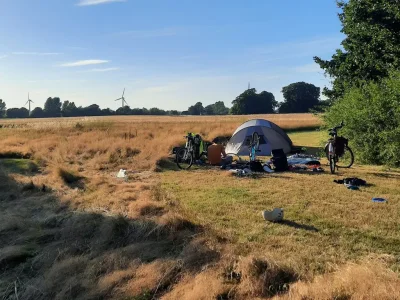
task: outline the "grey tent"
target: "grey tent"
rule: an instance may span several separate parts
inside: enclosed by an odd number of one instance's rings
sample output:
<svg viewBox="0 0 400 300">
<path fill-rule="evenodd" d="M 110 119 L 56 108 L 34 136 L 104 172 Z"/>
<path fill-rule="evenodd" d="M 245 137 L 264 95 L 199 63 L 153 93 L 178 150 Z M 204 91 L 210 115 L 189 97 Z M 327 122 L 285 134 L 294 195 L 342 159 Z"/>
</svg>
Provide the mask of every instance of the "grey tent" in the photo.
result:
<svg viewBox="0 0 400 300">
<path fill-rule="evenodd" d="M 286 133 L 277 125 L 269 121 L 262 119 L 253 119 L 255 120 L 250 120 L 241 125 L 234 133 L 227 145 L 226 149 L 226 153 L 235 154 L 240 156 L 249 155 L 249 147 L 253 133 L 257 132 L 260 137 L 260 152 L 256 155 L 263 156 L 270 156 L 272 151 L 276 149 L 283 149 L 284 153 L 289 153 L 292 148 L 292 142 Z"/>
</svg>

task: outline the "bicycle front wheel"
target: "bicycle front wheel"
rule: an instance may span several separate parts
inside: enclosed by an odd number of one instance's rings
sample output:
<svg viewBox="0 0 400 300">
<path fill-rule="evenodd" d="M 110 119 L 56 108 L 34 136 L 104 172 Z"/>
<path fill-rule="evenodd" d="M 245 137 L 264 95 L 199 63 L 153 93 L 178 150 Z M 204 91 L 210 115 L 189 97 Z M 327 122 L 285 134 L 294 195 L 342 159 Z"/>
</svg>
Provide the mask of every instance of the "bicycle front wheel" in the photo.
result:
<svg viewBox="0 0 400 300">
<path fill-rule="evenodd" d="M 343 155 L 340 157 L 337 166 L 339 168 L 349 168 L 353 165 L 354 161 L 354 156 L 353 152 L 350 147 L 346 146 L 345 146 Z"/>
<path fill-rule="evenodd" d="M 176 154 L 176 160 L 177 166 L 181 169 L 188 169 L 191 167 L 193 163 L 193 158 L 194 160 L 192 153 L 185 148 L 182 148 L 178 150 Z"/>
</svg>

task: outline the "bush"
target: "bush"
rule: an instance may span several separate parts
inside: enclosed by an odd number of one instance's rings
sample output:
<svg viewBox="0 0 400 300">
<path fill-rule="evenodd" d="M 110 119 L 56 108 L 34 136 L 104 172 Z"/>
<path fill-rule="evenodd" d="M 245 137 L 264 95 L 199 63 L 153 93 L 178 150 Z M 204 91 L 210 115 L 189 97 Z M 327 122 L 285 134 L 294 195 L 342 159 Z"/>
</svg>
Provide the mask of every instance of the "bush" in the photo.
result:
<svg viewBox="0 0 400 300">
<path fill-rule="evenodd" d="M 392 74 L 388 79 L 383 79 L 380 83 L 370 82 L 365 83 L 359 87 L 355 87 L 350 90 L 328 110 L 324 117 L 326 124 L 332 127 L 338 124 L 343 120 L 346 126 L 339 133 L 350 139 L 350 146 L 355 150 L 358 160 L 366 163 L 383 164 L 395 166 L 400 166 L 400 72 Z"/>
</svg>

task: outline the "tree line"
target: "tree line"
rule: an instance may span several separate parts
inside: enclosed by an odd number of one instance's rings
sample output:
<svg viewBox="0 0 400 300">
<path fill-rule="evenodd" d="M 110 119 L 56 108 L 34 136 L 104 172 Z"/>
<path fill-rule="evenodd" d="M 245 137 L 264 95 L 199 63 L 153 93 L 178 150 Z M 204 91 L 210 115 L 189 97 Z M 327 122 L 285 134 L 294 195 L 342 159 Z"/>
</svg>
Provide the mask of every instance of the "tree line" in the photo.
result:
<svg viewBox="0 0 400 300">
<path fill-rule="evenodd" d="M 284 97 L 284 101 L 280 103 L 276 101 L 275 97 L 272 93 L 265 91 L 258 93 L 255 88 L 246 90 L 233 100 L 231 108 L 226 107 L 223 101 L 219 101 L 204 107 L 202 103 L 198 102 L 194 105 L 190 106 L 186 111 L 169 110 L 165 110 L 154 107 L 149 109 L 143 108 L 131 108 L 128 106 L 120 107 L 115 111 L 108 108 L 102 110 L 97 104 L 93 104 L 86 107 L 81 106 L 77 107 L 75 103 L 67 100 L 62 102 L 60 98 L 56 97 L 47 99 L 43 108 L 37 107 L 30 112 L 25 107 L 19 108 L 12 108 L 6 109 L 6 103 L 0 99 L 0 117 L 15 118 L 33 118 L 66 117 L 93 116 L 126 115 L 170 115 L 174 116 L 179 115 L 226 115 L 230 114 L 237 115 L 278 113 L 304 113 L 313 110 L 318 110 L 325 105 L 325 102 L 320 100 L 320 88 L 308 83 L 302 82 L 297 82 L 284 87 L 282 91 Z"/>
</svg>

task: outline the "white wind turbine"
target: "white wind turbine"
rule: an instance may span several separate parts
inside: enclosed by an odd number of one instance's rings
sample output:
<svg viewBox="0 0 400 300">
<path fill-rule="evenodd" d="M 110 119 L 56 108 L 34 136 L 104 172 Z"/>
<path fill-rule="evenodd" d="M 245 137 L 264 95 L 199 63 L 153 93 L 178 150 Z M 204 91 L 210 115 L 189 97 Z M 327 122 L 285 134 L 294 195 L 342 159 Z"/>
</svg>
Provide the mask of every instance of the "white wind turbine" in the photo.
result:
<svg viewBox="0 0 400 300">
<path fill-rule="evenodd" d="M 125 91 L 125 89 L 124 87 L 123 93 L 121 97 L 121 98 L 116 99 L 115 101 L 117 101 L 121 100 L 122 104 L 121 108 L 122 107 L 123 108 L 124 106 L 128 106 L 128 104 L 125 99 L 124 95 Z"/>
<path fill-rule="evenodd" d="M 31 103 L 35 103 L 30 99 L 29 94 L 28 92 L 28 99 L 26 103 L 25 102 L 25 107 L 28 103 L 29 107 L 29 116 L 31 112 Z"/>
</svg>

